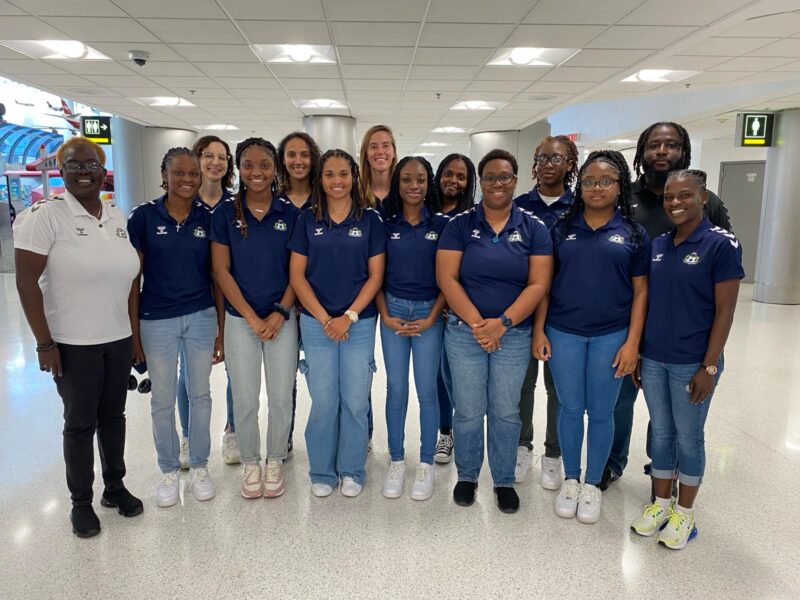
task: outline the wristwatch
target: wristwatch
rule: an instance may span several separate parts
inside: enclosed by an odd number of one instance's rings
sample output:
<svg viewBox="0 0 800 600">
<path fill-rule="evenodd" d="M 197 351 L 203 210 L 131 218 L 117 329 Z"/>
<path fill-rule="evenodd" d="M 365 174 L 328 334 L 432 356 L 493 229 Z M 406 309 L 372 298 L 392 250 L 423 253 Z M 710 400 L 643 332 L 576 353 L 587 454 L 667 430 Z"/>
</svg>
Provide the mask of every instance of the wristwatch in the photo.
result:
<svg viewBox="0 0 800 600">
<path fill-rule="evenodd" d="M 273 303 L 273 310 L 279 313 L 283 316 L 285 320 L 289 320 L 290 316 L 290 311 L 278 302 Z"/>
<path fill-rule="evenodd" d="M 513 327 L 513 323 L 511 319 L 503 313 L 500 317 L 501 322 L 503 326 L 507 329 L 509 329 Z"/>
<path fill-rule="evenodd" d="M 359 318 L 359 317 L 358 313 L 352 310 L 346 310 L 344 313 L 350 320 L 353 324 L 358 322 Z"/>
<path fill-rule="evenodd" d="M 718 369 L 716 365 L 703 365 L 704 369 L 708 374 L 713 376 L 717 374 L 718 373 Z"/>
</svg>

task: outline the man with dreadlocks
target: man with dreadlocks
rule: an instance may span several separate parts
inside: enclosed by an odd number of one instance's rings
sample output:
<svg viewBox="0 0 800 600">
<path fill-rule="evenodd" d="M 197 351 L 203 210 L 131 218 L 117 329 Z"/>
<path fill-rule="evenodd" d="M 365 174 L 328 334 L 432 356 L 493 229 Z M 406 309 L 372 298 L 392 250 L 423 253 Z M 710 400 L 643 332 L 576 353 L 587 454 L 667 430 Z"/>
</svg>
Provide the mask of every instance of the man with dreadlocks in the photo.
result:
<svg viewBox="0 0 800 600">
<path fill-rule="evenodd" d="M 663 208 L 663 194 L 668 175 L 671 171 L 688 169 L 691 159 L 691 146 L 689 134 L 683 126 L 673 122 L 658 122 L 645 129 L 639 137 L 633 165 L 637 179 L 632 185 L 632 206 L 634 210 L 634 219 L 643 225 L 650 238 L 654 239 L 670 230 L 674 226 Z M 631 377 L 625 377 L 615 410 L 615 433 L 611 452 L 599 487 L 604 490 L 621 476 L 627 464 L 633 420 L 634 405 L 638 392 Z M 708 200 L 703 215 L 714 225 L 732 232 L 731 224 L 724 203 L 712 192 L 708 191 Z M 649 452 L 649 432 L 648 428 L 648 456 Z"/>
</svg>

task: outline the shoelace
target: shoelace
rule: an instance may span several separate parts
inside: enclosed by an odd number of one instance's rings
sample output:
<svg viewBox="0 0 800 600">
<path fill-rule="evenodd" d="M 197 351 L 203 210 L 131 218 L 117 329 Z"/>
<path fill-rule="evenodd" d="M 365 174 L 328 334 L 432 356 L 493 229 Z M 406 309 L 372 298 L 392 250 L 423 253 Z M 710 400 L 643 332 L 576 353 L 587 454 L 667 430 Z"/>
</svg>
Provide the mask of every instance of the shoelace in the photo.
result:
<svg viewBox="0 0 800 600">
<path fill-rule="evenodd" d="M 251 484 L 255 483 L 260 481 L 260 470 L 257 465 L 247 465 L 245 469 L 245 477 L 246 483 Z"/>
<path fill-rule="evenodd" d="M 277 480 L 280 475 L 280 463 L 267 462 L 267 467 L 266 480 Z"/>
<path fill-rule="evenodd" d="M 667 528 L 679 532 L 683 526 L 685 522 L 689 520 L 690 516 L 678 510 L 673 510 L 670 515 L 667 524 Z"/>
<path fill-rule="evenodd" d="M 643 517 L 647 519 L 648 518 L 655 518 L 659 516 L 662 511 L 661 505 L 657 502 L 647 506 L 644 512 Z"/>
<path fill-rule="evenodd" d="M 174 486 L 177 478 L 177 474 L 170 472 L 168 473 L 164 473 L 161 480 L 162 484 L 170 487 Z"/>
<path fill-rule="evenodd" d="M 208 471 L 204 468 L 198 468 L 194 470 L 194 481 L 198 483 L 205 483 L 208 479 Z"/>
<path fill-rule="evenodd" d="M 426 480 L 429 467 L 418 466 L 417 468 L 416 475 L 416 480 L 419 482 L 423 482 Z"/>
<path fill-rule="evenodd" d="M 238 438 L 233 435 L 229 435 L 231 436 L 226 436 L 224 443 L 224 450 L 230 450 L 239 448 L 238 442 Z"/>
<path fill-rule="evenodd" d="M 390 468 L 389 479 L 394 480 L 399 480 L 400 476 L 404 471 L 404 465 L 400 465 L 392 463 Z"/>
<path fill-rule="evenodd" d="M 596 487 L 593 489 L 588 489 L 584 487 L 581 492 L 579 498 L 579 502 L 587 504 L 593 504 L 597 502 L 600 496 L 600 491 Z"/>
<path fill-rule="evenodd" d="M 451 436 L 441 435 L 437 443 L 436 452 L 446 452 L 451 448 L 453 444 Z"/>
<path fill-rule="evenodd" d="M 571 482 L 566 483 L 565 497 L 571 501 L 577 501 L 580 499 L 581 493 L 580 487 L 578 483 L 573 481 L 569 481 Z"/>
</svg>

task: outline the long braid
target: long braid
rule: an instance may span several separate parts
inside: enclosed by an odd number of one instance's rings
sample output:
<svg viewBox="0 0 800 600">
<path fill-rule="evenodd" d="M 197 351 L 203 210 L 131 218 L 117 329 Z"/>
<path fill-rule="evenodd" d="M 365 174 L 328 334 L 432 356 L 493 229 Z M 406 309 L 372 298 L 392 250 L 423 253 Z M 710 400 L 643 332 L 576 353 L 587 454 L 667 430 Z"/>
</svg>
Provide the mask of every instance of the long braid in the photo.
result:
<svg viewBox="0 0 800 600">
<path fill-rule="evenodd" d="M 353 207 L 353 214 L 357 220 L 362 217 L 364 209 L 371 205 L 368 199 L 361 196 L 359 189 L 359 168 L 354 158 L 343 149 L 329 149 L 321 157 L 313 177 L 312 200 L 312 210 L 316 220 L 321 221 L 327 215 L 329 227 L 331 226 L 330 216 L 328 210 L 327 198 L 322 185 L 322 179 L 325 163 L 329 158 L 342 158 L 346 160 L 351 168 L 352 180 L 352 188 L 350 194 Z"/>
<path fill-rule="evenodd" d="M 169 165 L 174 157 L 182 155 L 191 156 L 192 158 L 196 158 L 194 153 L 189 148 L 183 147 L 173 147 L 166 152 L 162 159 L 160 169 L 162 176 L 162 182 L 161 187 L 168 193 L 168 188 L 166 179 L 166 175 Z"/>
<path fill-rule="evenodd" d="M 646 147 L 648 138 L 655 129 L 662 126 L 667 126 L 673 128 L 677 133 L 681 142 L 681 160 L 677 167 L 678 170 L 687 169 L 691 161 L 691 144 L 689 135 L 686 129 L 678 123 L 672 122 L 657 122 L 650 126 L 641 133 L 637 142 L 636 152 L 633 163 L 633 166 L 637 179 L 643 175 L 644 171 L 644 154 Z"/>
<path fill-rule="evenodd" d="M 563 184 L 565 191 L 571 188 L 577 177 L 578 173 L 578 165 L 579 157 L 578 150 L 574 142 L 564 135 L 559 135 L 555 136 L 548 136 L 541 140 L 534 152 L 534 157 L 539 154 L 540 150 L 546 143 L 553 142 L 559 143 L 567 149 L 567 159 L 572 162 L 572 167 L 566 172 L 563 180 Z"/>
<path fill-rule="evenodd" d="M 439 212 L 440 210 L 439 196 L 435 185 L 433 171 L 431 165 L 425 158 L 416 156 L 406 156 L 396 166 L 391 179 L 389 194 L 383 204 L 383 208 L 387 217 L 394 217 L 402 212 L 403 201 L 399 194 L 400 172 L 405 165 L 411 162 L 416 162 L 423 166 L 426 172 L 427 188 L 424 200 L 424 206 L 426 206 L 431 214 Z"/>
<path fill-rule="evenodd" d="M 246 149 L 252 146 L 258 146 L 263 148 L 271 155 L 276 171 L 278 167 L 277 152 L 273 144 L 261 137 L 252 137 L 244 140 L 236 145 L 235 156 L 235 163 L 238 170 L 240 168 L 242 155 Z M 246 193 L 246 185 L 240 176 L 239 187 L 234 197 L 234 219 L 233 224 L 239 226 L 239 230 L 242 237 L 246 238 L 248 234 L 248 228 L 243 209 L 242 200 Z M 271 184 L 271 191 L 273 198 L 278 194 L 279 187 L 277 173 Z"/>
<path fill-rule="evenodd" d="M 448 165 L 455 160 L 461 160 L 465 165 L 467 169 L 467 182 L 464 191 L 458 196 L 456 208 L 458 214 L 467 210 L 473 207 L 477 186 L 476 168 L 470 158 L 462 154 L 454 153 L 446 156 L 440 163 L 436 172 L 435 179 L 435 185 L 439 201 L 439 209 L 441 209 L 441 178 Z"/>
</svg>

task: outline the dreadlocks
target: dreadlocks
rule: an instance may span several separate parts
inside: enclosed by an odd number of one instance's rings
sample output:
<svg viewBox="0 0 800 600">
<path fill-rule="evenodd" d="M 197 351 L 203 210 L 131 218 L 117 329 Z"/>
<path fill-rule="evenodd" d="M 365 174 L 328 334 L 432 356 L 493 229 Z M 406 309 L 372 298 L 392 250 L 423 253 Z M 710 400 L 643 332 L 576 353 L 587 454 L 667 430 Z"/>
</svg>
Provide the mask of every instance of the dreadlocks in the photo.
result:
<svg viewBox="0 0 800 600">
<path fill-rule="evenodd" d="M 295 131 L 283 138 L 278 147 L 277 154 L 277 167 L 281 193 L 286 193 L 291 191 L 291 177 L 289 176 L 285 161 L 285 153 L 287 144 L 294 139 L 301 139 L 307 145 L 311 161 L 309 177 L 313 177 L 320 159 L 321 152 L 315 141 L 311 136 L 304 132 Z"/>
<path fill-rule="evenodd" d="M 166 180 L 166 173 L 171 162 L 174 157 L 184 155 L 189 156 L 196 160 L 196 156 L 189 148 L 183 147 L 173 147 L 168 150 L 162 159 L 160 168 L 162 176 L 162 182 L 161 187 L 168 192 L 168 188 Z"/>
<path fill-rule="evenodd" d="M 396 166 L 391 179 L 389 194 L 383 204 L 384 211 L 387 217 L 394 217 L 402 212 L 403 201 L 399 194 L 400 174 L 403 167 L 409 163 L 416 162 L 420 164 L 426 172 L 427 188 L 424 200 L 424 206 L 426 206 L 431 214 L 439 212 L 439 203 L 438 194 L 434 182 L 434 178 L 432 168 L 430 164 L 425 158 L 416 156 L 407 156 L 400 161 Z"/>
<path fill-rule="evenodd" d="M 674 122 L 658 122 L 653 124 L 642 132 L 639 137 L 637 144 L 636 152 L 633 163 L 634 170 L 637 178 L 641 177 L 645 171 L 644 154 L 649 137 L 656 128 L 664 126 L 673 128 L 679 136 L 681 144 L 681 158 L 677 168 L 679 170 L 688 168 L 691 160 L 691 146 L 689 134 L 684 127 Z"/>
<path fill-rule="evenodd" d="M 352 212 L 356 219 L 360 219 L 365 208 L 369 207 L 369 202 L 361 196 L 359 189 L 359 168 L 354 158 L 348 153 L 341 149 L 330 149 L 321 156 L 318 167 L 315 172 L 312 190 L 312 204 L 311 208 L 317 221 L 327 218 L 330 227 L 330 218 L 327 197 L 322 185 L 322 180 L 326 162 L 332 158 L 342 158 L 349 164 L 352 176 L 352 187 L 350 193 L 352 204 Z"/>
<path fill-rule="evenodd" d="M 477 186 L 476 179 L 476 170 L 474 164 L 467 156 L 458 153 L 454 153 L 446 156 L 440 163 L 436 172 L 435 179 L 435 186 L 437 194 L 440 211 L 441 207 L 441 179 L 446 169 L 453 161 L 458 160 L 462 161 L 466 167 L 467 173 L 467 180 L 465 189 L 458 195 L 456 208 L 458 213 L 468 210 L 474 205 L 474 200 Z"/>
<path fill-rule="evenodd" d="M 574 142 L 564 135 L 548 136 L 542 139 L 534 151 L 534 162 L 536 156 L 539 155 L 542 148 L 545 144 L 553 142 L 561 144 L 566 150 L 566 159 L 572 163 L 572 167 L 565 173 L 563 184 L 565 190 L 571 188 L 577 177 L 578 171 L 578 150 Z"/>
<path fill-rule="evenodd" d="M 240 169 L 243 152 L 254 145 L 265 149 L 273 161 L 273 165 L 277 165 L 277 153 L 273 144 L 265 139 L 258 137 L 252 137 L 244 140 L 236 145 L 235 156 L 235 162 L 237 169 Z M 234 219 L 233 224 L 238 225 L 241 235 L 246 238 L 248 234 L 248 229 L 246 219 L 243 210 L 242 199 L 246 194 L 246 184 L 240 176 L 239 188 L 234 197 Z M 273 197 L 278 194 L 278 181 L 276 176 L 271 183 L 271 193 Z"/>
</svg>

